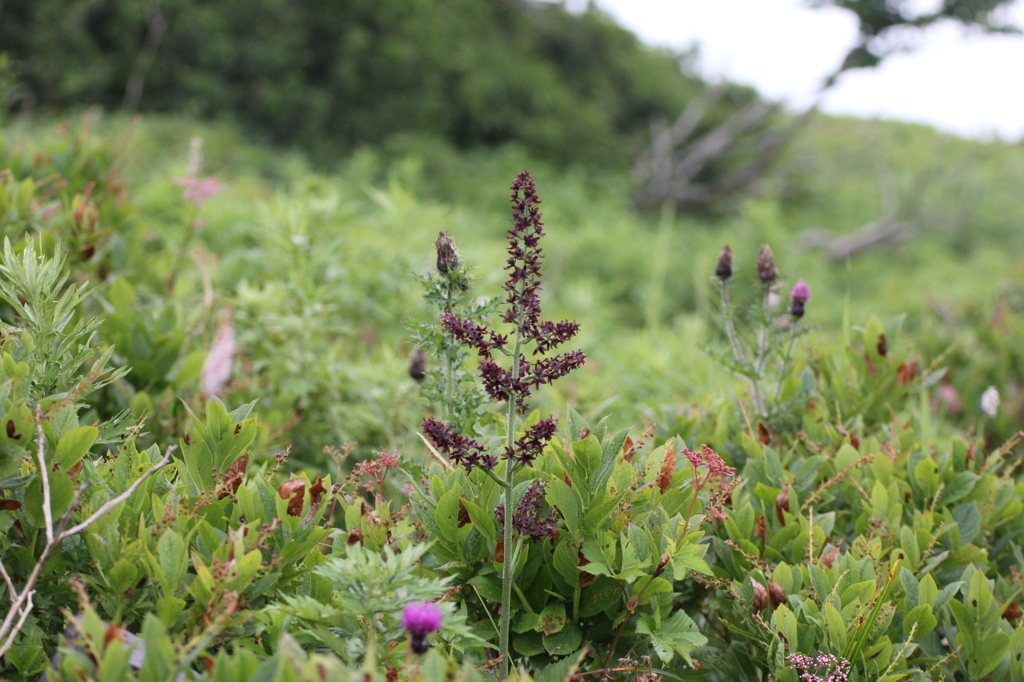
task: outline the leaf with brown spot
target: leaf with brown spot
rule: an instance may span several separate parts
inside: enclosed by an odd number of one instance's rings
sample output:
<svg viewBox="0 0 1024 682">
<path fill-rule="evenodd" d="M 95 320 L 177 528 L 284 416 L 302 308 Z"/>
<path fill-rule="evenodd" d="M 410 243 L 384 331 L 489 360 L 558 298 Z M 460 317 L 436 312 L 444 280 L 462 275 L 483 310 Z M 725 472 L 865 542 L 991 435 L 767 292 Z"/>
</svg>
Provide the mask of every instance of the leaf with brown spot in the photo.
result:
<svg viewBox="0 0 1024 682">
<path fill-rule="evenodd" d="M 347 541 L 347 546 L 351 547 L 362 542 L 364 538 L 364 535 L 360 529 L 350 529 Z"/>
<path fill-rule="evenodd" d="M 915 360 L 908 364 L 906 363 L 901 364 L 898 369 L 897 378 L 898 382 L 902 385 L 907 385 L 915 380 L 918 372 L 918 362 Z"/>
<path fill-rule="evenodd" d="M 872 376 L 876 375 L 877 371 L 867 352 L 865 352 L 865 361 L 869 372 Z"/>
<path fill-rule="evenodd" d="M 0 511 L 11 511 L 19 509 L 22 505 L 22 502 L 14 499 L 0 499 Z"/>
<path fill-rule="evenodd" d="M 880 356 L 885 357 L 887 356 L 887 350 L 888 352 L 886 334 L 880 334 L 877 341 L 876 348 L 877 351 Z"/>
<path fill-rule="evenodd" d="M 225 474 L 225 479 L 223 483 L 219 488 L 218 499 L 222 499 L 233 496 L 237 491 L 243 481 L 250 455 L 246 454 L 236 459 L 230 466 Z"/>
<path fill-rule="evenodd" d="M 22 437 L 20 435 L 15 433 L 15 425 L 13 420 L 9 419 L 6 425 L 6 429 L 7 437 L 14 440 L 18 440 Z"/>
<path fill-rule="evenodd" d="M 82 460 L 79 460 L 76 464 L 71 467 L 67 472 L 68 476 L 73 479 L 77 478 L 77 475 L 81 472 L 82 466 Z"/>
<path fill-rule="evenodd" d="M 461 528 L 470 523 L 470 517 L 468 511 L 460 497 L 459 503 L 459 507 L 457 521 L 457 527 Z"/>
<path fill-rule="evenodd" d="M 762 445 L 770 445 L 770 434 L 768 429 L 762 421 L 758 421 L 758 439 Z"/>
<path fill-rule="evenodd" d="M 287 499 L 293 495 L 297 491 L 304 491 L 307 481 L 305 478 L 295 478 L 284 482 L 278 489 L 278 493 L 282 499 Z"/>
</svg>

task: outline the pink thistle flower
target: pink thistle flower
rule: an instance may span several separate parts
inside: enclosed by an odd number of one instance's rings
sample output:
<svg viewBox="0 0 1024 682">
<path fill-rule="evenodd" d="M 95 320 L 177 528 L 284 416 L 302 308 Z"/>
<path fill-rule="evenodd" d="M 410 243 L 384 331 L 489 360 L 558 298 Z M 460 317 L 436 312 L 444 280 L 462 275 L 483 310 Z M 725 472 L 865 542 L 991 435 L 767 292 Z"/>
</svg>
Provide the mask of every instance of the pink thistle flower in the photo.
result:
<svg viewBox="0 0 1024 682">
<path fill-rule="evenodd" d="M 811 298 L 808 286 L 802 279 L 795 284 L 790 293 L 791 304 L 790 313 L 794 318 L 799 318 L 803 316 L 805 311 L 805 305 Z"/>
<path fill-rule="evenodd" d="M 438 630 L 442 624 L 443 616 L 441 609 L 436 603 L 428 602 L 413 602 L 405 607 L 402 618 L 402 627 L 409 632 L 411 639 L 411 649 L 418 654 L 424 653 L 428 650 L 427 635 Z"/>
<path fill-rule="evenodd" d="M 173 183 L 183 188 L 183 192 L 185 200 L 194 204 L 197 208 L 201 208 L 207 200 L 220 192 L 225 186 L 212 176 L 201 178 L 193 176 L 186 176 L 188 177 L 174 179 Z"/>
</svg>

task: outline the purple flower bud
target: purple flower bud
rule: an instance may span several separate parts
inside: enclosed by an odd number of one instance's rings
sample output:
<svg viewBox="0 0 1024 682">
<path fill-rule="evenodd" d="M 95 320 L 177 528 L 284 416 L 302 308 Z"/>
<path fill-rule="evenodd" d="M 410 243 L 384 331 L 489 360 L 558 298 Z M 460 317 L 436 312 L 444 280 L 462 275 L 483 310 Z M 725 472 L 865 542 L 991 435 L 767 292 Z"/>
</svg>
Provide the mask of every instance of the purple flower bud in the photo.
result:
<svg viewBox="0 0 1024 682">
<path fill-rule="evenodd" d="M 732 273 L 732 253 L 728 245 L 725 245 L 720 252 L 716 270 L 716 274 L 723 282 L 731 277 Z"/>
<path fill-rule="evenodd" d="M 777 273 L 771 248 L 766 244 L 761 246 L 757 258 L 756 265 L 760 280 L 765 284 L 770 284 L 776 279 Z"/>
<path fill-rule="evenodd" d="M 437 604 L 430 602 L 413 602 L 406 606 L 402 618 L 402 627 L 409 632 L 411 639 L 411 647 L 415 653 L 420 654 L 424 653 L 428 650 L 427 635 L 440 629 L 443 618 L 442 611 Z"/>
<path fill-rule="evenodd" d="M 792 303 L 790 312 L 793 317 L 798 318 L 803 317 L 805 310 L 805 305 L 811 298 L 808 285 L 803 280 L 799 280 L 794 286 L 790 293 L 791 303 Z"/>
</svg>

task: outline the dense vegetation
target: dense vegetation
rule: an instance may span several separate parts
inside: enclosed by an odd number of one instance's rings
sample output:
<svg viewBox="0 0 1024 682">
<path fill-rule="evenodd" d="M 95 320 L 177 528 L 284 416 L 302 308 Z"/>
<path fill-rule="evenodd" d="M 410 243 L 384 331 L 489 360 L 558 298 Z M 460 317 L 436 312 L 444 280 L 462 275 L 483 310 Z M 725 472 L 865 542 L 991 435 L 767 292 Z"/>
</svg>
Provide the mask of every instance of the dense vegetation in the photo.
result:
<svg viewBox="0 0 1024 682">
<path fill-rule="evenodd" d="M 78 3 L 1 1 L 0 44 L 14 59 L 0 62 L 0 113 L 0 484 L 0 674 L 7 679 L 186 680 L 572 680 L 845 681 L 1024 680 L 1024 485 L 1019 479 L 1024 389 L 1023 147 L 950 138 L 920 125 L 812 117 L 750 198 L 719 215 L 637 215 L 627 171 L 653 113 L 673 117 L 701 86 L 679 70 L 678 57 L 650 51 L 595 10 L 572 15 L 558 5 L 460 0 L 442 22 L 433 2 Z M 41 114 L 31 101 L 59 108 L 91 102 L 147 110 L 143 116 Z M 705 123 L 710 126 L 754 96 L 734 88 Z M 870 3 L 838 3 L 873 17 Z M 977 3 L 944 3 L 953 14 Z"/>
<path fill-rule="evenodd" d="M 919 127 L 823 118 L 794 146 L 763 195 L 736 216 L 705 224 L 686 217 L 638 218 L 628 210 L 628 182 L 535 166 L 545 214 L 543 318 L 577 320 L 586 364 L 537 392 L 515 440 L 553 415 L 558 432 L 514 469 L 516 592 L 502 600 L 502 485 L 478 468 L 444 467 L 417 434 L 423 417 L 445 418 L 444 357 L 454 352 L 459 397 L 476 383 L 475 355 L 456 350 L 438 323 L 435 292 L 468 290 L 461 305 L 501 294 L 507 218 L 502 186 L 529 160 L 521 151 L 463 155 L 450 149 L 388 165 L 373 153 L 358 154 L 337 175 L 311 175 L 301 160 L 242 144 L 233 130 L 151 118 L 129 124 L 90 116 L 74 122 L 14 124 L 4 132 L 3 231 L 12 244 L 3 257 L 5 438 L 3 563 L 19 596 L 42 554 L 51 557 L 36 581 L 33 607 L 5 659 L 6 675 L 32 677 L 59 651 L 63 674 L 152 680 L 186 671 L 218 679 L 246 679 L 257 667 L 273 678 L 346 679 L 349 670 L 439 681 L 448 667 L 471 680 L 498 647 L 500 604 L 508 604 L 512 661 L 542 680 L 603 668 L 614 678 L 794 679 L 800 668 L 851 664 L 849 679 L 1020 679 L 1022 650 L 1018 610 L 1021 485 L 1014 480 L 1013 434 L 1021 411 L 1020 269 L 1012 254 L 1018 147 L 951 140 Z M 858 138 L 882 139 L 887 167 L 906 182 L 948 159 L 973 159 L 947 180 L 985 192 L 960 228 L 920 223 L 922 238 L 839 265 L 797 245 L 802 227 L 853 228 L 874 217 L 877 160 Z M 408 604 L 441 596 L 444 624 L 423 661 L 405 651 L 401 613 Z M 482 407 L 464 413 L 458 429 L 484 447 L 511 422 L 484 392 Z M 734 252 L 728 288 L 740 351 L 732 350 L 719 319 L 718 251 L 727 240 Z M 799 274 L 812 293 L 800 322 L 763 292 L 785 293 Z M 438 272 L 434 241 L 443 229 L 456 239 L 461 274 Z M 759 280 L 754 255 L 769 240 L 787 287 Z M 116 641 L 145 641 L 146 661 L 136 674 Z M 424 386 L 410 377 L 414 334 L 426 349 Z M 53 463 L 48 523 L 37 453 Z M 937 188 L 920 204 L 939 213 L 957 197 Z M 62 609 L 81 616 L 78 636 L 65 636 Z M 79 530 L 105 502 L 120 493 L 125 501 Z M 987 387 L 997 386 L 1002 403 L 981 405 Z M 433 447 L 458 458 L 433 426 Z M 842 172 L 841 191 L 827 179 Z"/>
</svg>

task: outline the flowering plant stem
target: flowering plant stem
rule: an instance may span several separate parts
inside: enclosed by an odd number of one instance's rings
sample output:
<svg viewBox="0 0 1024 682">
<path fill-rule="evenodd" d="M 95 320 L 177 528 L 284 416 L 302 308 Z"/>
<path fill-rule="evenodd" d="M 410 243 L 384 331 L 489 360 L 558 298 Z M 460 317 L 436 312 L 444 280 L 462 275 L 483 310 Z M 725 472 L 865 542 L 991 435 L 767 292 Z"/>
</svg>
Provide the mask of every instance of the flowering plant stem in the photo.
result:
<svg viewBox="0 0 1024 682">
<path fill-rule="evenodd" d="M 502 599 L 499 620 L 499 633 L 500 679 L 507 678 L 509 670 L 509 646 L 512 592 L 514 579 L 515 553 L 511 551 L 513 544 L 513 518 L 515 509 L 513 496 L 516 459 L 508 458 L 506 461 L 504 499 L 505 511 L 503 526 L 503 536 L 504 550 L 502 577 Z M 519 377 L 522 340 L 521 327 L 522 311 L 521 306 L 518 312 L 511 368 L 513 385 Z M 514 398 L 510 395 L 507 401 L 506 428 L 506 446 L 511 452 L 515 445 L 516 405 Z"/>
</svg>

